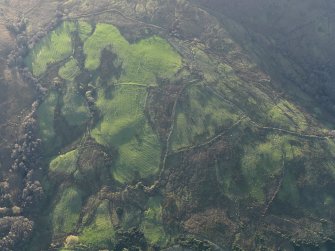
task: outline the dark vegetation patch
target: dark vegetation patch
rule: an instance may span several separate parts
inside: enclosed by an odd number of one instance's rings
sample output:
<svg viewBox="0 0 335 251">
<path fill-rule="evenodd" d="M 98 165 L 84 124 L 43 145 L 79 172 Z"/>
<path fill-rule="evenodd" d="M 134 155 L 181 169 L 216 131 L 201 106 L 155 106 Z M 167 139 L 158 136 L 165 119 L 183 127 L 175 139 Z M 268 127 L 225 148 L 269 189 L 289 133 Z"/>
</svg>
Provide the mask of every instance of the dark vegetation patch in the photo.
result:
<svg viewBox="0 0 335 251">
<path fill-rule="evenodd" d="M 131 228 L 127 231 L 117 231 L 116 234 L 116 239 L 115 250 L 120 251 L 124 249 L 133 250 L 146 250 L 148 245 L 143 233 L 138 229 L 136 228 Z"/>
</svg>

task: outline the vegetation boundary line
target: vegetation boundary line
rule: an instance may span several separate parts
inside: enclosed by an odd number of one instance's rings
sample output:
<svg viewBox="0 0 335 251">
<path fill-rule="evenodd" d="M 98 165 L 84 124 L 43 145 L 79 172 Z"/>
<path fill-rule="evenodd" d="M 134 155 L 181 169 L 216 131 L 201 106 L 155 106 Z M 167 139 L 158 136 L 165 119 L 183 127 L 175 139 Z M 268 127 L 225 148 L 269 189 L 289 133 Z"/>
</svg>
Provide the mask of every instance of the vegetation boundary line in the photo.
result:
<svg viewBox="0 0 335 251">
<path fill-rule="evenodd" d="M 104 14 L 105 13 L 114 12 L 120 15 L 126 19 L 148 26 L 158 29 L 167 31 L 166 30 L 166 29 L 162 27 L 152 24 L 144 22 L 134 18 L 132 18 L 126 15 L 119 10 L 114 8 L 112 9 L 110 9 L 98 11 L 90 13 L 87 13 L 71 17 L 63 18 L 63 20 L 73 20 L 81 18 L 88 17 L 96 15 Z"/>
<path fill-rule="evenodd" d="M 249 116 L 244 113 L 244 111 L 232 102 L 228 100 L 214 90 L 210 86 L 206 85 L 207 89 L 211 90 L 213 93 L 215 95 L 220 98 L 225 102 L 228 103 L 236 108 L 241 111 L 244 116 L 248 117 L 250 123 L 254 125 L 255 127 L 266 130 L 273 130 L 278 131 L 296 136 L 306 138 L 312 138 L 317 139 L 326 140 L 330 138 L 335 138 L 335 136 L 330 135 L 326 136 L 324 136 L 313 134 L 306 134 L 292 131 L 281 128 L 279 128 L 268 126 L 263 126 L 252 120 Z"/>
<path fill-rule="evenodd" d="M 255 127 L 266 130 L 272 130 L 282 132 L 284 133 L 293 135 L 298 137 L 314 139 L 326 140 L 330 138 L 334 138 L 334 136 L 321 136 L 313 134 L 306 134 L 292 131 L 280 128 L 266 126 L 262 126 L 257 123 L 249 118 L 250 119 L 249 122 L 255 126 Z"/>
</svg>

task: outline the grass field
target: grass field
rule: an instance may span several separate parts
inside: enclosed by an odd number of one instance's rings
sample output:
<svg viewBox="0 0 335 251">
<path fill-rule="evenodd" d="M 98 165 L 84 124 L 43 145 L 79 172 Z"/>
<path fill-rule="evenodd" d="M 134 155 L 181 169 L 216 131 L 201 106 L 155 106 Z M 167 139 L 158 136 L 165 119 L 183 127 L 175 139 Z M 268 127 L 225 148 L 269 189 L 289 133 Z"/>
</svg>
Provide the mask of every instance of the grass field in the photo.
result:
<svg viewBox="0 0 335 251">
<path fill-rule="evenodd" d="M 222 102 L 217 96 L 203 87 L 197 86 L 193 86 L 188 89 L 186 94 L 183 99 L 180 100 L 177 107 L 177 112 L 175 124 L 175 129 L 172 136 L 172 150 L 177 150 L 181 148 L 201 143 L 218 133 L 224 128 L 229 128 L 233 123 L 239 119 L 239 112 L 228 103 Z"/>
<path fill-rule="evenodd" d="M 85 226 L 80 236 L 80 242 L 89 247 L 93 250 L 103 249 L 108 248 L 108 244 L 114 239 L 114 229 L 110 219 L 109 212 L 108 201 L 103 201 L 100 205 L 97 210 L 93 222 L 89 226 Z"/>
<path fill-rule="evenodd" d="M 61 242 L 66 235 L 78 235 L 80 247 L 72 249 L 99 250 L 112 249 L 116 231 L 139 227 L 150 244 L 157 244 L 162 249 L 186 228 L 193 230 L 203 239 L 208 231 L 218 230 L 218 235 L 227 236 L 222 231 L 234 230 L 239 225 L 238 216 L 232 218 L 218 212 L 218 218 L 213 217 L 214 225 L 209 228 L 195 217 L 198 213 L 207 217 L 206 209 L 228 202 L 229 208 L 244 216 L 264 206 L 274 197 L 271 210 L 283 208 L 272 206 L 280 203 L 299 208 L 298 214 L 321 220 L 311 210 L 327 210 L 331 213 L 335 205 L 334 193 L 329 188 L 335 178 L 335 142 L 331 139 L 321 140 L 310 137 L 299 137 L 278 128 L 294 131 L 309 131 L 308 118 L 298 104 L 286 100 L 253 65 L 243 60 L 242 54 L 236 54 L 237 59 L 215 59 L 200 41 L 186 42 L 191 48 L 179 47 L 177 39 L 175 45 L 185 52 L 188 67 L 183 67 L 181 57 L 165 39 L 156 35 L 130 44 L 114 25 L 103 23 L 92 24 L 82 21 L 63 23 L 36 45 L 25 60 L 35 76 L 41 76 L 43 83 L 52 83 L 58 68 L 54 67 L 44 74 L 49 64 L 61 62 L 58 75 L 63 81 L 57 92 L 52 89 L 38 110 L 40 136 L 45 144 L 45 152 L 58 146 L 53 152 L 56 156 L 50 161 L 48 173 L 43 180 L 43 187 L 52 206 L 45 214 L 51 228 L 54 243 Z M 170 175 L 166 182 L 159 182 L 159 187 L 166 190 L 168 197 L 151 197 L 146 204 L 148 193 L 144 195 L 128 186 L 147 178 L 143 183 L 147 185 L 153 184 L 160 171 L 162 148 L 156 133 L 163 137 L 163 132 L 169 128 L 170 101 L 178 90 L 172 85 L 179 82 L 186 85 L 183 94 L 179 96 L 170 147 L 172 152 L 204 143 L 221 133 L 226 132 L 217 142 L 196 149 L 179 153 L 167 152 L 167 163 L 163 173 Z M 189 219 L 190 226 L 177 223 L 180 227 L 170 237 L 174 207 L 182 218 Z M 92 90 L 93 104 L 89 108 L 98 108 L 89 124 L 90 114 L 87 103 L 81 92 Z M 158 95 L 157 78 L 168 78 L 171 84 Z M 154 106 L 158 96 L 169 106 L 166 110 L 145 107 L 148 98 L 148 105 Z M 148 110 L 157 128 L 151 128 L 144 108 Z M 59 104 L 62 117 L 57 116 L 55 129 L 55 109 Z M 70 37 L 73 31 L 77 32 L 83 44 L 83 49 L 78 37 Z M 101 59 L 101 52 L 109 52 L 103 49 L 113 51 Z M 208 196 L 218 188 L 217 196 Z M 80 45 L 74 50 L 72 42 Z M 246 230 L 255 229 L 251 223 Z M 86 212 L 81 222 L 81 212 Z M 192 184 L 203 189 L 191 188 Z M 227 50 L 227 55 L 236 52 Z M 326 230 L 328 225 L 320 223 Z M 242 207 L 249 204 L 251 209 Z M 163 110 L 167 114 L 157 114 Z M 313 191 L 319 196 L 311 196 Z M 108 197 L 110 201 L 100 201 Z M 44 226 L 37 231 L 43 232 Z M 200 164 L 203 170 L 197 169 Z M 258 242 L 258 233 L 255 238 Z"/>
<path fill-rule="evenodd" d="M 255 199 L 260 203 L 263 203 L 265 199 L 265 186 L 267 182 L 281 174 L 283 165 L 283 161 L 290 161 L 303 155 L 301 148 L 290 144 L 290 142 L 294 142 L 295 137 L 291 136 L 282 136 L 273 134 L 268 136 L 266 141 L 261 143 L 255 143 L 245 147 L 244 155 L 241 161 L 241 166 L 242 172 L 248 184 L 251 197 Z"/>
<path fill-rule="evenodd" d="M 72 45 L 71 36 L 73 31 L 78 31 L 80 37 L 84 44 L 83 50 L 87 57 L 85 64 L 86 68 L 92 71 L 97 69 L 100 64 L 100 56 L 103 49 L 107 47 L 114 51 L 122 63 L 123 70 L 119 82 L 120 86 L 112 94 L 114 98 L 108 99 L 102 89 L 98 91 L 97 106 L 101 112 L 103 119 L 93 131 L 92 134 L 102 145 L 118 147 L 119 157 L 115 167 L 112 172 L 114 178 L 120 182 L 129 182 L 136 178 L 149 176 L 158 172 L 161 149 L 159 141 L 147 122 L 144 113 L 144 104 L 147 93 L 145 86 L 157 85 L 155 77 L 167 78 L 173 76 L 181 66 L 181 57 L 163 38 L 156 36 L 141 40 L 134 44 L 130 44 L 113 25 L 98 23 L 93 33 L 93 28 L 89 23 L 82 21 L 76 22 L 64 22 L 37 45 L 25 60 L 36 76 L 44 73 L 48 65 L 69 57 L 68 61 L 59 69 L 59 76 L 66 81 L 65 90 L 61 104 L 61 112 L 70 126 L 80 126 L 87 122 L 90 114 L 85 99 L 77 92 L 77 85 L 73 80 L 80 74 L 80 70 L 75 59 L 71 57 L 72 51 Z M 51 93 L 42 105 L 39 112 L 41 133 L 43 140 L 47 142 L 53 142 L 55 135 L 53 124 L 53 116 L 58 97 L 56 93 Z"/>
<path fill-rule="evenodd" d="M 155 85 L 157 76 L 164 78 L 165 76 L 167 78 L 174 75 L 181 65 L 181 59 L 180 57 L 165 40 L 157 36 L 142 40 L 134 44 L 129 44 L 127 40 L 122 36 L 117 28 L 109 24 L 97 24 L 95 31 L 86 41 L 84 45 L 84 51 L 87 56 L 85 66 L 89 70 L 96 70 L 100 64 L 100 59 L 101 51 L 108 46 L 111 46 L 112 50 L 116 53 L 122 62 L 123 72 L 120 82 L 131 82 L 149 85 Z"/>
<path fill-rule="evenodd" d="M 145 236 L 148 241 L 152 244 L 158 244 L 162 246 L 164 246 L 167 242 L 167 236 L 165 232 L 163 227 L 162 216 L 162 212 L 161 199 L 158 197 L 152 197 L 154 198 L 150 198 L 148 202 L 147 209 L 144 213 L 144 218 L 141 226 Z"/>
<path fill-rule="evenodd" d="M 49 172 L 62 175 L 67 176 L 71 175 L 76 169 L 76 164 L 78 156 L 78 150 L 74 150 L 69 152 L 62 155 L 59 155 L 50 162 L 49 168 Z"/>
<path fill-rule="evenodd" d="M 71 58 L 64 66 L 60 68 L 59 72 L 59 76 L 65 80 L 66 80 L 66 91 L 63 97 L 62 109 L 61 110 L 63 115 L 67 121 L 71 126 L 78 126 L 82 125 L 87 122 L 90 116 L 90 113 L 85 100 L 83 96 L 78 91 L 77 85 L 74 81 L 75 77 L 80 74 L 80 70 L 75 59 Z"/>
<path fill-rule="evenodd" d="M 157 137 L 148 124 L 144 115 L 144 105 L 147 93 L 146 88 L 134 85 L 120 85 L 114 90 L 112 99 L 107 99 L 102 88 L 98 93 L 97 107 L 99 108 L 103 116 L 102 120 L 92 132 L 92 136 L 97 140 L 97 142 L 106 146 L 113 146 L 119 148 L 119 157 L 115 166 L 112 172 L 115 179 L 122 183 L 130 181 L 138 176 L 143 177 L 147 177 L 153 174 L 157 173 L 159 167 L 160 153 L 160 145 Z"/>
<path fill-rule="evenodd" d="M 80 73 L 80 68 L 79 68 L 76 60 L 72 57 L 59 69 L 59 76 L 65 80 L 72 81 L 76 78 L 75 77 L 79 75 Z"/>
<path fill-rule="evenodd" d="M 305 208 L 312 200 L 314 206 L 310 209 L 316 213 L 324 214 L 332 209 L 334 205 L 333 202 L 334 196 L 332 191 L 328 189 L 320 179 L 322 180 L 326 177 L 331 178 L 335 178 L 335 164 L 334 159 L 335 155 L 334 142 L 333 138 L 325 141 L 300 141 L 301 147 L 300 155 L 294 154 L 295 158 L 300 158 L 302 163 L 299 170 L 297 163 L 286 170 L 283 180 L 282 188 L 278 194 L 278 198 L 282 203 L 286 203 L 296 207 L 300 207 Z M 317 165 L 317 171 L 313 170 L 313 166 Z M 298 180 L 304 180 L 304 184 L 296 181 Z M 308 193 L 306 193 L 306 187 L 309 187 Z M 314 197 L 316 193 L 318 197 Z M 320 175 L 324 176 L 322 179 Z"/>
<path fill-rule="evenodd" d="M 294 131 L 303 131 L 307 129 L 308 123 L 302 111 L 296 106 L 287 100 L 282 99 L 278 100 L 272 96 L 275 92 L 269 93 L 266 89 L 267 83 L 262 87 L 262 85 L 246 83 L 236 75 L 230 66 L 223 64 L 218 64 L 217 71 L 220 77 L 221 76 L 215 89 L 219 91 L 222 95 L 234 103 L 239 105 L 240 109 L 247 113 L 249 117 L 258 122 L 265 125 Z"/>
<path fill-rule="evenodd" d="M 29 54 L 25 60 L 26 65 L 30 68 L 35 76 L 39 76 L 46 70 L 48 65 L 59 61 L 71 55 L 72 51 L 72 47 L 71 34 L 75 29 L 75 24 L 72 22 L 64 22 L 47 36 L 39 42 Z"/>
<path fill-rule="evenodd" d="M 75 59 L 71 57 L 68 62 L 65 63 L 59 70 L 59 75 L 62 79 L 66 80 L 66 91 L 63 97 L 62 109 L 61 110 L 63 115 L 67 121 L 71 126 L 79 126 L 87 122 L 90 116 L 89 110 L 87 106 L 86 102 L 83 96 L 79 92 L 76 84 L 74 80 L 80 73 L 80 69 Z"/>
<path fill-rule="evenodd" d="M 79 38 L 80 36 L 82 42 L 85 42 L 87 39 L 91 34 L 93 30 L 93 29 L 92 25 L 86 22 L 82 21 L 78 21 L 78 25 L 77 27 L 79 35 Z"/>
<path fill-rule="evenodd" d="M 299 189 L 297 184 L 295 175 L 289 170 L 285 173 L 283 180 L 282 186 L 278 194 L 278 199 L 286 203 L 288 203 L 296 207 L 301 203 L 300 198 L 300 194 Z"/>
<path fill-rule="evenodd" d="M 276 104 L 273 98 L 269 94 L 268 90 L 266 90 L 266 83 L 263 88 L 261 84 L 252 82 L 252 78 L 249 80 L 244 80 L 239 77 L 236 73 L 236 69 L 234 69 L 229 65 L 217 62 L 217 66 L 215 70 L 216 74 L 216 80 L 212 87 L 226 99 L 234 104 L 238 105 L 239 109 L 241 110 L 254 120 L 262 123 L 268 122 L 269 119 L 268 112 L 271 107 L 274 107 Z"/>
<path fill-rule="evenodd" d="M 79 219 L 79 215 L 81 210 L 82 204 L 82 196 L 81 191 L 74 187 L 70 187 L 62 191 L 61 194 L 60 199 L 57 203 L 52 213 L 53 235 L 58 234 L 69 233 L 75 230 L 76 225 Z"/>
<path fill-rule="evenodd" d="M 49 144 L 51 144 L 55 138 L 56 137 L 54 129 L 54 114 L 55 110 L 58 100 L 58 93 L 55 91 L 50 91 L 50 92 L 47 97 L 41 105 L 38 110 L 39 132 L 39 134 L 44 143 Z"/>
<path fill-rule="evenodd" d="M 268 113 L 270 120 L 273 125 L 278 127 L 283 128 L 294 131 L 299 130 L 301 131 L 306 129 L 308 124 L 305 117 L 302 112 L 298 110 L 295 106 L 287 101 L 282 101 L 270 109 Z"/>
<path fill-rule="evenodd" d="M 74 126 L 78 126 L 82 125 L 88 121 L 90 117 L 90 113 L 84 97 L 80 94 L 78 90 L 75 82 L 67 82 L 66 91 L 65 95 L 63 97 L 62 109 L 61 110 L 62 114 L 65 118 L 69 125 Z"/>
<path fill-rule="evenodd" d="M 212 82 L 216 82 L 220 79 L 220 75 L 217 73 L 218 63 L 207 55 L 202 49 L 204 48 L 194 47 L 192 50 L 194 59 L 200 71 L 203 72 L 205 80 L 210 83 Z"/>
</svg>

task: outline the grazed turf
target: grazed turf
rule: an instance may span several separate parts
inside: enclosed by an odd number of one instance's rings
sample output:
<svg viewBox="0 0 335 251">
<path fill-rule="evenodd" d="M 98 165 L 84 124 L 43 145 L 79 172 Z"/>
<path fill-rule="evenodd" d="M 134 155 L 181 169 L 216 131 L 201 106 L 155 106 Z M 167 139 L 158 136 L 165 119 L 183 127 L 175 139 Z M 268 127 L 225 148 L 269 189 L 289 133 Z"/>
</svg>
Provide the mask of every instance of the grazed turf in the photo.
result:
<svg viewBox="0 0 335 251">
<path fill-rule="evenodd" d="M 67 82 L 66 91 L 65 95 L 63 97 L 62 109 L 61 110 L 62 114 L 70 125 L 74 126 L 78 126 L 82 125 L 88 121 L 90 117 L 90 114 L 89 109 L 84 97 L 80 94 L 77 87 L 75 82 Z"/>
<path fill-rule="evenodd" d="M 296 137 L 290 136 L 280 136 L 275 134 L 267 136 L 267 141 L 260 143 L 250 145 L 245 147 L 245 152 L 241 162 L 242 172 L 250 188 L 250 196 L 257 200 L 258 202 L 263 203 L 265 199 L 265 190 L 266 182 L 281 175 L 284 161 L 289 161 L 302 156 L 302 152 L 301 148 L 290 144 L 290 141 L 294 141 Z"/>
<path fill-rule="evenodd" d="M 39 134 L 44 143 L 48 145 L 52 143 L 56 136 L 55 134 L 54 127 L 54 116 L 55 110 L 58 100 L 58 93 L 55 91 L 50 91 L 50 92 L 38 110 L 39 132 Z"/>
<path fill-rule="evenodd" d="M 75 24 L 72 22 L 64 22 L 56 29 L 49 34 L 38 43 L 30 53 L 25 60 L 26 65 L 31 69 L 34 75 L 38 76 L 42 74 L 46 70 L 48 65 L 59 61 L 71 55 L 72 51 L 72 47 L 71 34 L 75 29 Z"/>
<path fill-rule="evenodd" d="M 94 70 L 97 69 L 100 63 L 100 55 L 102 50 L 108 46 L 116 53 L 122 62 L 123 72 L 120 82 L 131 82 L 149 85 L 156 85 L 156 77 L 166 78 L 172 76 L 181 67 L 181 58 L 164 39 L 157 36 L 142 40 L 134 44 L 129 44 L 127 40 L 122 36 L 117 28 L 108 24 L 98 24 L 92 36 L 88 38 L 84 45 L 84 51 L 87 57 L 85 64 L 85 67 L 90 70 Z"/>
<path fill-rule="evenodd" d="M 92 25 L 84 21 L 78 21 L 78 27 L 79 37 L 81 38 L 82 42 L 85 42 L 87 39 L 91 34 L 93 30 Z"/>
<path fill-rule="evenodd" d="M 52 223 L 54 235 L 56 234 L 69 233 L 72 231 L 74 231 L 78 220 L 82 205 L 82 196 L 81 191 L 74 187 L 69 187 L 60 193 L 60 198 L 55 207 L 52 213 Z"/>
<path fill-rule="evenodd" d="M 110 243 L 114 238 L 114 230 L 109 214 L 109 210 L 108 201 L 103 201 L 105 202 L 101 203 L 96 212 L 95 217 L 92 223 L 88 226 L 84 228 L 80 236 L 80 242 L 88 246 L 94 250 L 107 248 Z"/>
<path fill-rule="evenodd" d="M 78 150 L 74 150 L 67 153 L 58 156 L 51 161 L 49 166 L 49 170 L 52 174 L 58 174 L 63 176 L 67 176 L 72 174 L 76 169 L 76 164 L 78 156 Z"/>
<path fill-rule="evenodd" d="M 98 93 L 97 106 L 102 113 L 103 117 L 102 121 L 92 130 L 92 135 L 101 145 L 118 147 L 119 157 L 112 171 L 114 178 L 120 182 L 130 182 L 132 179 L 140 177 L 147 177 L 153 174 L 157 173 L 159 167 L 160 153 L 160 144 L 157 137 L 147 122 L 144 113 L 144 106 L 147 93 L 146 89 L 140 86 L 126 85 L 117 86 L 112 95 L 112 99 L 107 99 L 102 88 Z"/>
<path fill-rule="evenodd" d="M 278 127 L 283 128 L 294 131 L 300 130 L 301 131 L 305 130 L 307 127 L 307 123 L 306 119 L 301 111 L 300 111 L 292 104 L 287 101 L 282 101 L 279 103 L 270 110 L 269 109 L 268 115 L 270 119 L 272 125 Z"/>
<path fill-rule="evenodd" d="M 172 137 L 172 150 L 177 150 L 186 147 L 201 143 L 220 132 L 225 128 L 229 128 L 239 117 L 239 111 L 237 110 L 228 103 L 226 103 L 221 100 L 213 93 L 204 87 L 196 86 L 191 86 L 180 100 L 177 107 L 177 112 L 174 131 Z"/>
<path fill-rule="evenodd" d="M 73 81 L 75 77 L 79 74 L 80 74 L 80 70 L 78 66 L 77 62 L 72 56 L 59 70 L 59 76 L 65 80 L 72 81 Z"/>
<path fill-rule="evenodd" d="M 150 198 L 147 205 L 147 209 L 144 213 L 144 219 L 142 223 L 142 227 L 145 237 L 153 244 L 165 245 L 167 241 L 167 235 L 164 230 L 162 220 L 162 212 L 161 199 L 158 197 L 152 197 L 154 198 Z"/>
</svg>

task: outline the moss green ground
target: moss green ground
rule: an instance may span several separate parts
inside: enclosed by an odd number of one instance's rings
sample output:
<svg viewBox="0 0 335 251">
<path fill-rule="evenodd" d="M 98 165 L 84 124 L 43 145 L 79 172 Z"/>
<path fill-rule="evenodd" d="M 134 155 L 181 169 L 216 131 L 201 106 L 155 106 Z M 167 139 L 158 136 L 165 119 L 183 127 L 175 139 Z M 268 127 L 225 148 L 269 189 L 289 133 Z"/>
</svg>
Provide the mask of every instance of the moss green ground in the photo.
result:
<svg viewBox="0 0 335 251">
<path fill-rule="evenodd" d="M 59 76 L 65 80 L 66 80 L 66 91 L 63 97 L 62 114 L 71 126 L 78 126 L 83 124 L 87 122 L 90 116 L 89 110 L 85 100 L 83 96 L 79 93 L 77 85 L 74 81 L 75 77 L 77 77 L 80 73 L 80 69 L 77 62 L 74 58 L 70 58 L 68 62 L 67 62 L 60 68 L 59 72 Z"/>
<path fill-rule="evenodd" d="M 201 143 L 221 132 L 226 128 L 227 129 L 233 125 L 241 116 L 239 116 L 239 111 L 228 103 L 221 100 L 203 86 L 191 86 L 186 92 L 185 96 L 179 101 L 178 105 L 174 131 L 172 137 L 172 149 L 175 150 Z"/>
<path fill-rule="evenodd" d="M 102 88 L 98 93 L 97 106 L 103 115 L 103 119 L 92 131 L 92 135 L 96 140 L 100 144 L 111 147 L 116 147 L 119 152 L 119 156 L 117 162 L 112 171 L 114 178 L 118 181 L 123 183 L 132 181 L 134 178 L 147 177 L 158 172 L 160 157 L 160 144 L 157 137 L 146 120 L 144 113 L 144 108 L 147 92 L 145 87 L 134 85 L 120 85 L 113 91 L 111 99 L 107 99 Z"/>
<path fill-rule="evenodd" d="M 54 123 L 55 109 L 58 102 L 58 93 L 55 91 L 50 91 L 48 95 L 40 107 L 39 107 L 37 115 L 38 115 L 39 127 L 39 134 L 41 138 L 46 144 L 47 147 L 52 147 L 53 149 L 52 145 L 56 143 L 55 139 L 56 137 L 54 127 Z"/>
<path fill-rule="evenodd" d="M 51 175 L 56 174 L 63 176 L 68 176 L 72 174 L 76 169 L 77 162 L 78 156 L 78 150 L 74 150 L 67 153 L 58 156 L 51 161 L 49 166 L 49 170 L 51 173 Z"/>
<path fill-rule="evenodd" d="M 193 57 L 192 66 L 204 75 L 204 82 L 210 89 L 200 84 L 189 86 L 178 101 L 174 130 L 171 140 L 171 149 L 176 151 L 206 142 L 220 132 L 227 130 L 227 152 L 222 156 L 217 156 L 216 169 L 218 181 L 224 194 L 228 197 L 235 200 L 251 199 L 259 205 L 265 204 L 269 198 L 268 184 L 272 188 L 283 178 L 276 200 L 305 209 L 301 181 L 311 187 L 317 187 L 319 183 L 319 173 L 335 178 L 335 145 L 333 140 L 321 141 L 306 140 L 287 134 L 253 127 L 248 119 L 234 131 L 229 128 L 244 115 L 264 126 L 301 132 L 309 129 L 308 122 L 303 112 L 294 104 L 270 93 L 267 87 L 251 81 L 247 83 L 238 77 L 233 68 L 210 57 L 200 45 L 192 49 Z M 73 53 L 71 33 L 76 30 L 84 45 L 83 52 L 86 56 L 85 67 L 94 78 L 90 82 L 97 89 L 96 106 L 102 118 L 92 129 L 91 136 L 108 150 L 115 149 L 110 166 L 111 176 L 120 183 L 126 184 L 158 174 L 161 155 L 161 145 L 155 132 L 148 122 L 144 112 L 148 91 L 147 87 L 154 87 L 158 85 L 156 78 L 172 78 L 183 64 L 181 56 L 162 38 L 155 35 L 132 44 L 125 39 L 117 28 L 109 24 L 98 23 L 95 28 L 87 22 L 65 22 L 33 48 L 25 62 L 36 76 L 42 76 L 49 64 L 66 61 L 60 68 L 58 74 L 64 82 L 64 88 L 59 92 L 51 91 L 38 110 L 38 116 L 41 138 L 51 147 L 57 143 L 54 125 L 54 112 L 56 105 L 60 100 L 61 113 L 70 125 L 81 126 L 89 120 L 89 113 L 85 99 L 78 91 L 79 83 L 75 79 L 81 72 Z M 76 226 L 83 206 L 83 192 L 74 186 L 67 187 L 63 184 L 59 189 L 50 217 L 52 222 L 53 236 L 63 236 L 75 232 L 79 235 L 80 242 L 93 250 L 106 249 L 114 237 L 114 229 L 109 210 L 109 205 L 106 200 L 100 204 L 93 218 L 86 225 Z M 126 208 L 119 227 L 126 229 L 132 226 L 139 226 L 149 242 L 165 246 L 168 237 L 164 230 L 162 218 L 162 199 L 154 196 L 142 209 Z M 51 180 L 56 173 L 65 178 L 75 173 L 78 159 L 79 148 L 53 158 L 48 166 Z M 103 84 L 99 80 L 99 70 L 101 53 L 105 47 L 113 51 L 122 67 L 121 76 Z M 335 203 L 333 193 L 319 190 L 320 210 L 332 210 Z M 99 169 L 89 163 L 80 170 L 96 179 L 95 172 Z M 81 175 L 77 170 L 78 177 L 73 177 L 76 183 L 85 184 L 88 175 Z M 311 167 L 319 165 L 317 172 Z M 174 168 L 181 164 L 176 162 Z M 231 148 L 237 151 L 230 153 Z"/>
<path fill-rule="evenodd" d="M 73 81 L 75 77 L 79 74 L 80 74 L 80 69 L 76 60 L 72 57 L 59 69 L 59 73 L 58 75 L 65 80 L 72 81 Z"/>
<path fill-rule="evenodd" d="M 92 25 L 84 21 L 78 21 L 78 29 L 79 37 L 81 38 L 82 42 L 86 41 L 88 37 L 92 34 L 93 30 L 93 29 Z"/>
<path fill-rule="evenodd" d="M 52 216 L 53 235 L 70 233 L 75 231 L 79 218 L 82 206 L 82 195 L 81 191 L 74 187 L 69 187 L 60 192 L 60 198 L 55 206 L 51 218 Z"/>
<path fill-rule="evenodd" d="M 72 22 L 65 22 L 53 31 L 40 42 L 35 46 L 28 56 L 25 61 L 32 71 L 34 75 L 38 76 L 42 74 L 47 68 L 48 64 L 55 63 L 64 59 L 72 54 L 72 45 L 71 34 L 75 29 L 75 24 Z"/>
<path fill-rule="evenodd" d="M 281 176 L 284 168 L 283 163 L 288 162 L 296 158 L 300 158 L 303 154 L 301 148 L 290 144 L 290 141 L 294 141 L 296 137 L 288 136 L 270 135 L 267 138 L 265 142 L 253 144 L 245 147 L 244 154 L 241 163 L 242 172 L 247 182 L 250 189 L 250 195 L 260 203 L 264 203 L 265 197 L 266 182 L 264 182 Z"/>
<path fill-rule="evenodd" d="M 281 101 L 276 105 L 271 108 L 268 113 L 269 119 L 270 117 L 271 124 L 278 127 L 287 129 L 293 131 L 304 131 L 307 127 L 308 124 L 305 117 L 302 112 L 298 110 L 295 106 L 287 101 Z"/>
<path fill-rule="evenodd" d="M 87 39 L 84 45 L 84 51 L 87 57 L 85 63 L 86 69 L 93 70 L 97 69 L 100 63 L 100 55 L 102 50 L 108 46 L 111 46 L 112 50 L 116 53 L 122 62 L 123 71 L 120 82 L 130 82 L 139 83 L 147 85 L 156 85 L 156 77 L 167 78 L 173 76 L 180 67 L 181 65 L 181 58 L 164 39 L 157 36 L 142 40 L 134 44 L 129 44 L 126 39 L 122 36 L 117 28 L 108 24 L 97 24 L 95 31 L 92 36 Z"/>
<path fill-rule="evenodd" d="M 162 246 L 163 246 L 168 243 L 167 242 L 168 237 L 164 230 L 163 226 L 162 217 L 162 213 L 161 198 L 157 197 L 154 197 L 150 198 L 147 205 L 147 209 L 144 213 L 144 219 L 142 222 L 142 226 L 141 224 L 145 237 L 151 242 L 149 243 L 158 244 Z"/>
<path fill-rule="evenodd" d="M 82 125 L 88 121 L 90 117 L 90 114 L 89 109 L 84 97 L 80 94 L 75 83 L 73 82 L 67 82 L 66 91 L 65 95 L 63 97 L 63 105 L 61 111 L 67 122 L 72 126 L 78 126 Z"/>
<path fill-rule="evenodd" d="M 93 249 L 99 249 L 108 248 L 108 246 L 114 237 L 114 230 L 109 213 L 109 205 L 108 201 L 103 201 L 100 205 L 97 210 L 94 218 L 91 224 L 85 227 L 79 237 L 80 242 L 89 247 Z"/>
</svg>

